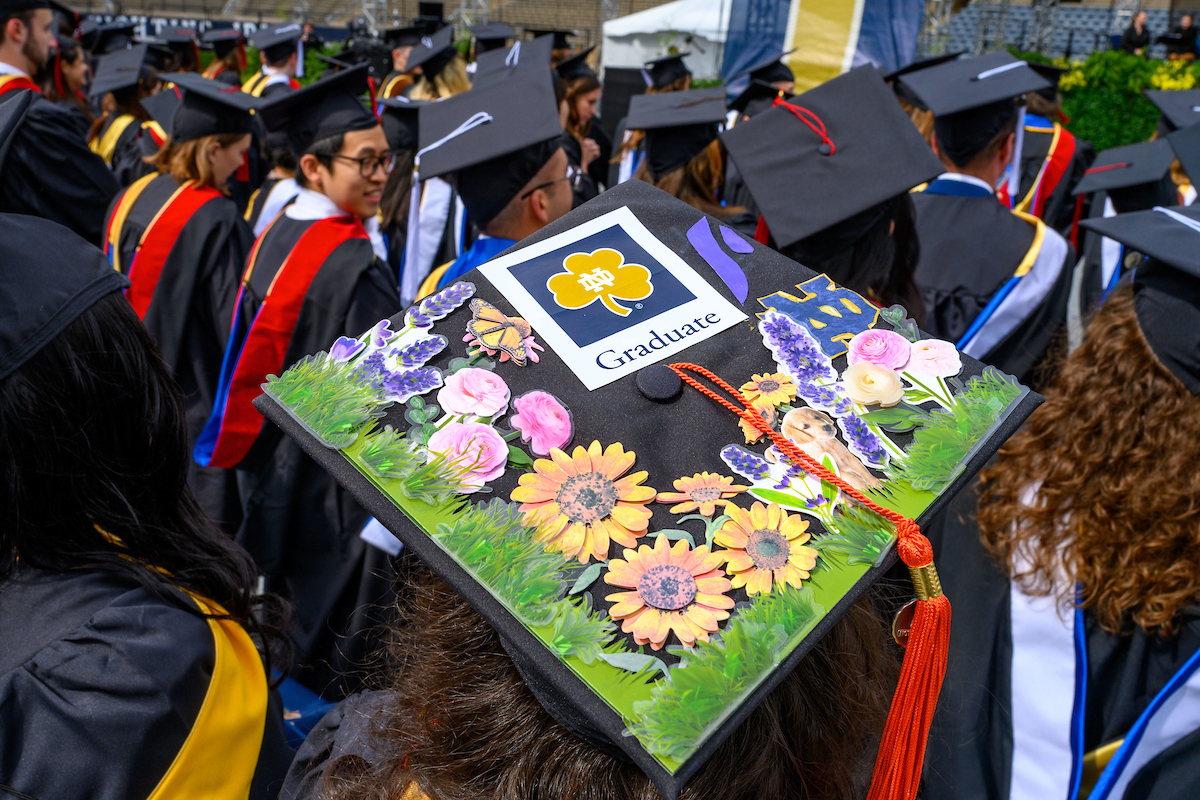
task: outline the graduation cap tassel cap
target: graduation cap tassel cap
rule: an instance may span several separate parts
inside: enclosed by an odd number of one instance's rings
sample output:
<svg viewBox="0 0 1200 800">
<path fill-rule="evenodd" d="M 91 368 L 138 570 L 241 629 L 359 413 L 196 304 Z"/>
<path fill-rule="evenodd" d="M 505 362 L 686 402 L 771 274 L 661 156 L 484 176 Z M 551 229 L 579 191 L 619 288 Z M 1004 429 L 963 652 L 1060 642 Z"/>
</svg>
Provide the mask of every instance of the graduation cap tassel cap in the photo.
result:
<svg viewBox="0 0 1200 800">
<path fill-rule="evenodd" d="M 521 41 L 516 41 L 510 49 L 505 59 L 505 65 L 509 68 L 514 68 L 519 64 Z"/>
<path fill-rule="evenodd" d="M 909 569 L 917 598 L 905 650 L 901 673 L 882 736 L 867 800 L 911 800 L 917 795 L 923 764 L 927 737 L 946 670 L 950 632 L 951 612 L 949 601 L 942 591 L 934 564 L 931 544 L 913 520 L 873 502 L 859 491 L 799 449 L 793 442 L 774 429 L 739 391 L 706 368 L 690 363 L 683 362 L 668 365 L 683 381 L 734 413 L 745 423 L 769 438 L 780 453 L 812 476 L 832 484 L 861 505 L 880 515 L 896 526 L 896 552 Z M 705 386 L 689 373 L 702 376 L 739 401 L 740 406 Z"/>
<path fill-rule="evenodd" d="M 836 146 L 829 137 L 825 126 L 819 117 L 809 109 L 792 104 L 784 100 L 781 92 L 776 98 L 773 105 L 784 107 L 799 119 L 807 126 L 821 137 L 822 141 L 820 152 L 824 155 L 833 155 L 836 151 Z"/>
</svg>

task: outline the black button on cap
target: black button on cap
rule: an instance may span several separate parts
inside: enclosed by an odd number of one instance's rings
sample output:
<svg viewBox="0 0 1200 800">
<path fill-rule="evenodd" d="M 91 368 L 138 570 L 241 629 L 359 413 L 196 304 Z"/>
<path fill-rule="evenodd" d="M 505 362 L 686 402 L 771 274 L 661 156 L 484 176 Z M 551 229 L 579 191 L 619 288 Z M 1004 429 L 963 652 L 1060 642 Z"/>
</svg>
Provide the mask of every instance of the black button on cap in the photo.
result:
<svg viewBox="0 0 1200 800">
<path fill-rule="evenodd" d="M 683 382 L 675 372 L 665 365 L 651 365 L 639 371 L 636 378 L 636 385 L 639 392 L 649 400 L 662 403 L 672 402 L 680 397 L 682 392 Z"/>
</svg>

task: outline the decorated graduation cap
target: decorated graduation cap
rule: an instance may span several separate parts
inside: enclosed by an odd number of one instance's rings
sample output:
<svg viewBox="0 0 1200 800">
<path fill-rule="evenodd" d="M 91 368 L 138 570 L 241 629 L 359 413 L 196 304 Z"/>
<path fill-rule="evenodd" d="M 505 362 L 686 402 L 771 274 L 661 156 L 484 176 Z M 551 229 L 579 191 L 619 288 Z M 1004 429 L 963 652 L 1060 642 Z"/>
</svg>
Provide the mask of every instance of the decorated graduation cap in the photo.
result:
<svg viewBox="0 0 1200 800">
<path fill-rule="evenodd" d="M 782 96 L 785 101 L 794 96 L 789 92 L 783 92 L 770 84 L 759 80 L 751 80 L 748 86 L 729 103 L 729 108 L 736 111 L 742 116 L 752 117 L 772 107 L 776 97 Z"/>
<path fill-rule="evenodd" d="M 0 269 L 0 380 L 4 379 L 30 359 L 101 298 L 130 286 L 128 279 L 114 269 L 101 251 L 68 228 L 48 220 L 26 215 L 0 214 L 0 259 L 6 264 L 24 266 L 20 269 Z M 19 102 L 19 98 L 0 105 L 0 130 L 4 125 L 4 109 Z"/>
<path fill-rule="evenodd" d="M 645 62 L 642 69 L 643 78 L 648 88 L 659 89 L 665 89 L 677 80 L 692 75 L 682 60 L 691 53 L 685 52 L 670 55 L 657 59 Z"/>
<path fill-rule="evenodd" d="M 116 21 L 98 26 L 92 50 L 93 55 L 105 55 L 118 50 L 126 48 L 133 44 L 135 24 L 127 21 Z"/>
<path fill-rule="evenodd" d="M 507 40 L 516 38 L 517 34 L 512 28 L 503 23 L 490 23 L 474 26 L 469 29 L 476 39 L 476 54 L 505 47 Z"/>
<path fill-rule="evenodd" d="M 303 34 L 303 28 L 301 24 L 296 22 L 289 22 L 258 29 L 251 36 L 251 43 L 265 55 L 264 61 L 277 62 L 289 57 L 292 52 L 297 50 Z"/>
<path fill-rule="evenodd" d="M 559 50 L 570 49 L 571 45 L 568 41 L 568 37 L 576 35 L 576 32 L 572 30 L 552 29 L 528 29 L 534 38 L 539 38 L 545 36 L 552 36 L 553 49 Z"/>
<path fill-rule="evenodd" d="M 114 51 L 100 58 L 90 90 L 90 95 L 94 97 L 136 86 L 143 75 L 147 54 L 148 46 L 143 43 L 123 49 Z"/>
<path fill-rule="evenodd" d="M 569 82 L 588 77 L 595 77 L 597 73 L 588 65 L 587 58 L 596 48 L 592 46 L 559 63 L 555 68 L 561 79 Z"/>
<path fill-rule="evenodd" d="M 380 120 L 390 149 L 395 151 L 414 150 L 418 149 L 419 115 L 420 109 L 427 104 L 425 101 L 413 100 L 403 97 L 394 97 L 381 100 L 383 111 Z"/>
<path fill-rule="evenodd" d="M 288 146 L 298 160 L 315 142 L 349 132 L 370 129 L 379 124 L 374 114 L 361 99 L 367 88 L 368 65 L 363 64 L 322 78 L 294 92 L 282 93 L 261 106 L 261 114 L 268 131 L 286 130 Z"/>
<path fill-rule="evenodd" d="M 1099 191 L 1107 192 L 1118 212 L 1140 211 L 1158 205 L 1171 205 L 1177 202 L 1174 185 L 1170 177 L 1170 167 L 1176 156 L 1171 144 L 1166 138 L 1108 149 L 1101 152 L 1072 191 L 1073 195 L 1088 194 Z"/>
<path fill-rule="evenodd" d="M 432 80 L 447 67 L 458 53 L 453 43 L 453 26 L 445 26 L 435 32 L 422 36 L 410 52 L 407 62 L 407 69 L 411 70 L 421 66 L 424 77 Z"/>
<path fill-rule="evenodd" d="M 778 246 L 785 247 L 823 231 L 840 235 L 825 237 L 827 246 L 847 246 L 880 217 L 880 204 L 940 174 L 944 169 L 872 66 L 867 65 L 843 74 L 722 133 L 722 139 Z"/>
<path fill-rule="evenodd" d="M 356 496 L 360 503 L 494 627 L 534 695 L 553 717 L 583 741 L 637 765 L 670 800 L 900 555 L 914 573 L 918 595 L 900 683 L 883 737 L 871 796 L 912 800 L 919 782 L 924 742 L 948 647 L 949 607 L 932 571 L 929 545 L 914 524 L 936 515 L 1041 401 L 1012 379 L 920 333 L 899 308 L 885 311 L 642 181 L 629 181 L 602 194 L 358 340 L 344 339 L 271 380 L 255 405 Z"/>
<path fill-rule="evenodd" d="M 508 48 L 489 51 L 479 55 L 476 60 L 476 69 L 471 90 L 479 90 L 519 74 L 528 74 L 534 71 L 545 71 L 550 69 L 553 49 L 553 37 L 546 35 L 535 39 L 516 42 Z"/>
<path fill-rule="evenodd" d="M 1132 279 L 1136 312 L 1143 335 L 1158 358 L 1193 394 L 1200 394 L 1200 208 L 1185 206 L 1159 207 L 1082 221 L 1081 225 L 1144 255 L 1147 259 L 1135 269 Z"/>
<path fill-rule="evenodd" d="M 725 92 L 723 86 L 688 91 L 638 95 L 632 98 L 626 123 L 629 130 L 645 130 L 646 164 L 653 178 L 658 179 L 688 163 L 717 138 L 719 123 L 726 119 Z"/>
<path fill-rule="evenodd" d="M 1188 90 L 1145 90 L 1143 94 L 1160 110 L 1168 132 L 1180 128 L 1187 127 L 1200 121 L 1200 89 L 1190 89 Z"/>
<path fill-rule="evenodd" d="M 766 83 L 779 82 L 791 82 L 796 79 L 790 67 L 783 63 L 782 59 L 794 52 L 796 48 L 792 49 L 764 59 L 741 71 L 734 78 L 749 76 L 752 81 L 761 81 Z"/>
<path fill-rule="evenodd" d="M 172 116 L 169 130 L 173 141 L 178 143 L 218 134 L 247 134 L 253 131 L 253 114 L 264 102 L 261 98 L 236 90 L 227 84 L 206 78 L 190 71 L 164 76 L 164 80 L 170 80 L 183 89 L 183 96 Z"/>
</svg>

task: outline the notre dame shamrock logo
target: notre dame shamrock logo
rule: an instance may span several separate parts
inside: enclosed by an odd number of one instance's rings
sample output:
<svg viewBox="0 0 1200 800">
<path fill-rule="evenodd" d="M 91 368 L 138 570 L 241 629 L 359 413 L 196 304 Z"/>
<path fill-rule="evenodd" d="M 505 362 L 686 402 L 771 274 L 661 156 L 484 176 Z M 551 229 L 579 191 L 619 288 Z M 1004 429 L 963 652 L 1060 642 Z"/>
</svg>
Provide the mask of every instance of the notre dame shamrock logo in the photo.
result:
<svg viewBox="0 0 1200 800">
<path fill-rule="evenodd" d="M 598 300 L 612 313 L 623 317 L 629 315 L 632 309 L 616 301 L 634 302 L 648 298 L 654 290 L 651 280 L 651 271 L 643 265 L 625 263 L 624 255 L 615 249 L 601 248 L 589 253 L 577 252 L 563 259 L 563 268 L 567 271 L 554 274 L 547 280 L 547 287 L 553 294 L 555 302 L 563 308 L 574 310 L 583 309 Z"/>
</svg>

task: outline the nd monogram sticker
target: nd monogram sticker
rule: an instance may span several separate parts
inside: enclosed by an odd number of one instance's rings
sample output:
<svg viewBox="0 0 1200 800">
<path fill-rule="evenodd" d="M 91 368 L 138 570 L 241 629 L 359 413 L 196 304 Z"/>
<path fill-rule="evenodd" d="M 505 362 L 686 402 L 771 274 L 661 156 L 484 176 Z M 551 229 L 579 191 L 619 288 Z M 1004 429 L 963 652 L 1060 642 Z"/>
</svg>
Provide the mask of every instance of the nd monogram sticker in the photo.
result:
<svg viewBox="0 0 1200 800">
<path fill-rule="evenodd" d="M 649 268 L 639 264 L 626 264 L 622 253 L 612 248 L 601 248 L 589 253 L 577 252 L 564 259 L 563 266 L 567 271 L 554 274 L 547 281 L 547 287 L 553 294 L 555 302 L 563 308 L 574 310 L 582 309 L 599 300 L 605 308 L 614 314 L 624 317 L 631 313 L 631 309 L 616 300 L 637 301 L 647 299 L 654 291 Z"/>
</svg>

